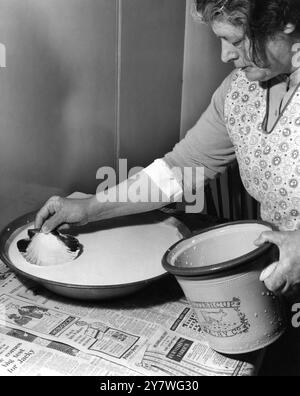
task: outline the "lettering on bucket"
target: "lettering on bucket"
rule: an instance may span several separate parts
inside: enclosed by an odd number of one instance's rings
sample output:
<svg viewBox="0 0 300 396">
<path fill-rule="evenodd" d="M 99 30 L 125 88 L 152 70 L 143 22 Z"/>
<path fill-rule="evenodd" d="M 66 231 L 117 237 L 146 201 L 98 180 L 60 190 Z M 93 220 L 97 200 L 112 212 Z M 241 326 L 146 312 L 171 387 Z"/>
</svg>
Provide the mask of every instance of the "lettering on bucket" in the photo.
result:
<svg viewBox="0 0 300 396">
<path fill-rule="evenodd" d="M 250 324 L 245 314 L 241 312 L 241 300 L 234 297 L 232 301 L 214 302 L 192 302 L 193 307 L 197 311 L 201 326 L 203 331 L 210 335 L 220 338 L 229 338 L 241 334 L 249 332 Z"/>
</svg>

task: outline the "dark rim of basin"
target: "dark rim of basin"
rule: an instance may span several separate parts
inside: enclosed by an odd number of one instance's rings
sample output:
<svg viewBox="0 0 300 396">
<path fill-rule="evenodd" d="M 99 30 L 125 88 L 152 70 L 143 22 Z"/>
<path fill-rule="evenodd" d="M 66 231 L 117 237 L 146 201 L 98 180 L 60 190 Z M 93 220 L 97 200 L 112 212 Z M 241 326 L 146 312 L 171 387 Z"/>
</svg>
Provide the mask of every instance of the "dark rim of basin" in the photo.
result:
<svg viewBox="0 0 300 396">
<path fill-rule="evenodd" d="M 170 247 L 163 257 L 162 264 L 166 271 L 176 276 L 187 277 L 206 277 L 215 276 L 238 269 L 238 267 L 245 266 L 254 262 L 258 258 L 267 253 L 275 247 L 272 243 L 267 243 L 245 255 L 239 257 L 225 262 L 209 266 L 189 268 L 179 267 L 170 264 L 169 259 L 170 255 L 172 255 L 177 247 L 185 242 L 191 241 L 201 235 L 216 230 L 239 225 L 251 225 L 253 224 L 266 226 L 272 230 L 272 226 L 268 223 L 261 221 L 257 221 L 242 221 L 232 222 L 208 228 L 207 228 L 191 237 L 183 239 Z"/>
<path fill-rule="evenodd" d="M 25 226 L 33 222 L 37 212 L 32 212 L 18 218 L 7 225 L 0 233 L 0 258 L 7 267 L 22 277 L 29 279 L 41 284 L 70 289 L 91 290 L 108 290 L 125 289 L 125 288 L 142 286 L 163 278 L 168 274 L 164 273 L 158 275 L 158 276 L 129 283 L 108 285 L 85 285 L 69 284 L 61 282 L 49 280 L 30 274 L 19 269 L 9 260 L 7 249 L 7 243 L 12 235 L 20 228 Z M 190 236 L 191 234 L 190 230 L 182 222 L 171 216 L 160 214 L 166 218 L 171 218 L 177 226 L 182 235 Z"/>
</svg>

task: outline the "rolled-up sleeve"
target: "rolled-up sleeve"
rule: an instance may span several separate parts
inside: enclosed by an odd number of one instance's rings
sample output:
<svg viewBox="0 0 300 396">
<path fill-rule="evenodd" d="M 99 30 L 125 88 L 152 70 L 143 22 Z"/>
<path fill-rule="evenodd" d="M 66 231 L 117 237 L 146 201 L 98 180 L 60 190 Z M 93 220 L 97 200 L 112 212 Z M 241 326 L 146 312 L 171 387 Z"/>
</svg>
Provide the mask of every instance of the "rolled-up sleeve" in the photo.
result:
<svg viewBox="0 0 300 396">
<path fill-rule="evenodd" d="M 225 124 L 224 107 L 225 99 L 231 85 L 232 79 L 235 71 L 228 76 L 214 94 L 211 102 L 208 108 L 194 127 L 189 131 L 184 139 L 174 147 L 173 151 L 167 154 L 164 158 L 165 161 L 171 168 L 178 167 L 182 168 L 187 167 L 204 167 L 205 179 L 213 179 L 218 173 L 223 173 L 228 165 L 236 159 L 234 147 L 231 141 Z"/>
</svg>

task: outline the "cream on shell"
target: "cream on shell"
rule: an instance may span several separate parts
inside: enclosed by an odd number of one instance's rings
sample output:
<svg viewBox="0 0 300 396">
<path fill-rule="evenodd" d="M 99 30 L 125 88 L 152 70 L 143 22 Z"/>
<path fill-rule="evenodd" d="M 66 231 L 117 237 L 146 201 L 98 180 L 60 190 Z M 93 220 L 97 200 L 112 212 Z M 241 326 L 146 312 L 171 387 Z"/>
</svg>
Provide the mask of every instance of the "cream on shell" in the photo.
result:
<svg viewBox="0 0 300 396">
<path fill-rule="evenodd" d="M 48 234 L 45 234 L 36 230 L 29 230 L 28 233 L 29 238 L 18 241 L 17 245 L 20 252 L 29 264 L 40 266 L 52 266 L 66 264 L 76 259 L 82 253 L 82 246 L 77 239 L 69 235 L 64 235 L 56 231 Z"/>
</svg>

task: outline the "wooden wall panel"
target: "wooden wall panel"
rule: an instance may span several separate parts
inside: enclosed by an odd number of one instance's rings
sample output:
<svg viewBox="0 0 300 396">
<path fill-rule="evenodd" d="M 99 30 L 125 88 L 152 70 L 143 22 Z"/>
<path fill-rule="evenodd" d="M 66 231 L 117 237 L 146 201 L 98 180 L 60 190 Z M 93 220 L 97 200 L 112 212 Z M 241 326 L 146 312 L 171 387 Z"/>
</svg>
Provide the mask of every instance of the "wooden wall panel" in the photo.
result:
<svg viewBox="0 0 300 396">
<path fill-rule="evenodd" d="M 181 108 L 185 18 L 185 1 L 181 0 L 121 0 L 122 25 L 121 38 L 121 63 L 119 136 L 120 136 L 119 154 L 121 158 L 128 158 L 130 166 L 146 166 L 155 159 L 167 153 L 179 139 L 180 133 L 180 122 Z"/>
<path fill-rule="evenodd" d="M 100 166 L 117 166 L 119 158 L 128 158 L 129 166 L 146 165 L 154 159 L 163 155 L 179 140 L 181 104 L 185 17 L 185 0 L 0 0 L 1 19 L 0 30 L 0 43 L 5 44 L 7 51 L 7 67 L 0 70 L 0 206 L 5 208 L 18 206 L 18 215 L 33 205 L 41 205 L 47 197 L 60 192 L 69 193 L 75 190 L 94 193 L 97 187 L 96 172 Z M 29 199 L 28 205 L 22 202 Z"/>
<path fill-rule="evenodd" d="M 215 90 L 232 69 L 232 65 L 226 65 L 221 62 L 221 53 L 220 42 L 214 35 L 208 26 L 195 20 L 192 15 L 192 5 L 195 0 L 187 0 L 186 11 L 186 24 L 185 47 L 184 61 L 183 84 L 181 124 L 181 136 L 183 137 L 187 132 L 197 121 L 210 103 L 211 97 Z"/>
<path fill-rule="evenodd" d="M 114 164 L 115 148 L 115 102 L 116 57 L 115 50 L 117 41 L 116 32 L 116 0 L 0 0 L 1 19 L 0 30 L 0 41 L 7 46 L 7 69 L 0 69 L 0 168 L 2 183 L 0 188 L 4 189 L 3 179 L 61 187 L 67 190 L 77 189 L 94 191 L 96 184 L 96 172 L 99 166 Z"/>
</svg>

